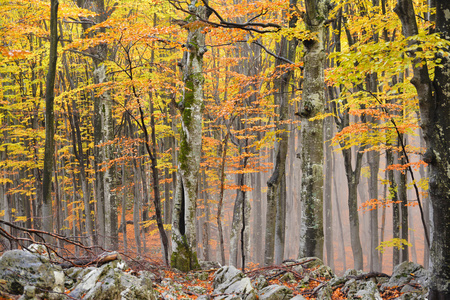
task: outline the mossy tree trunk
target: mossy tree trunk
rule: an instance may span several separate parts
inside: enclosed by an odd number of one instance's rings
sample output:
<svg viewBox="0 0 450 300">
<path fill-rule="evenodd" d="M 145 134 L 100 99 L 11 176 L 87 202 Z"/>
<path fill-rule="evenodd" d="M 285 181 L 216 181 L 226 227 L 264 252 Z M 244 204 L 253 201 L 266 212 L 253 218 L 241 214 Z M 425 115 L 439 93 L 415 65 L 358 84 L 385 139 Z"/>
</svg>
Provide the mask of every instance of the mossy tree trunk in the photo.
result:
<svg viewBox="0 0 450 300">
<path fill-rule="evenodd" d="M 328 2 L 323 0 L 308 0 L 304 2 L 306 7 L 305 22 L 308 30 L 317 35 L 317 39 L 303 41 L 305 50 L 304 63 L 302 106 L 299 113 L 302 118 L 302 150 L 301 154 L 302 182 L 301 196 L 302 206 L 302 221 L 300 233 L 300 242 L 299 257 L 312 256 L 323 258 L 323 243 L 324 239 L 323 230 L 323 155 L 324 151 L 323 130 L 323 120 L 308 121 L 310 118 L 324 111 L 325 97 L 324 69 L 326 56 L 324 47 L 325 31 L 325 22 L 328 17 Z"/>
<path fill-rule="evenodd" d="M 196 231 L 196 207 L 201 149 L 203 92 L 204 77 L 203 72 L 203 56 L 206 51 L 204 26 L 198 22 L 194 23 L 199 18 L 208 19 L 210 12 L 202 5 L 198 5 L 197 0 L 193 0 L 188 7 L 192 14 L 189 18 L 190 23 L 184 27 L 188 30 L 188 38 L 185 46 L 186 50 L 182 61 L 183 79 L 185 86 L 182 100 L 178 105 L 181 113 L 180 140 L 178 163 L 177 185 L 174 202 L 172 222 L 172 246 L 171 265 L 179 270 L 186 271 L 198 268 L 198 263 L 196 251 L 197 242 Z"/>
</svg>

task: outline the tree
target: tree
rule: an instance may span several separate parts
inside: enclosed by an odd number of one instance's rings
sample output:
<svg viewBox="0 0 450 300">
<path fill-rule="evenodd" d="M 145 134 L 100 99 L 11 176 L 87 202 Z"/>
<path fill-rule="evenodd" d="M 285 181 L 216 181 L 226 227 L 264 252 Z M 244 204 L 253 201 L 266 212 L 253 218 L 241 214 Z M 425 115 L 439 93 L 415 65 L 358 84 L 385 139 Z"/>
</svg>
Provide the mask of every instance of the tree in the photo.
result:
<svg viewBox="0 0 450 300">
<path fill-rule="evenodd" d="M 430 165 L 429 193 L 433 211 L 433 224 L 434 231 L 430 254 L 431 264 L 431 273 L 429 300 L 446 299 L 450 297 L 450 234 L 450 112 L 450 61 L 448 54 L 450 47 L 450 2 L 443 0 L 436 0 L 436 31 L 443 40 L 440 44 L 441 48 L 435 52 L 436 58 L 440 63 L 434 70 L 435 74 L 433 82 L 430 77 L 427 64 L 421 53 L 421 46 L 417 38 L 419 32 L 412 0 L 398 0 L 397 5 L 394 10 L 399 17 L 402 24 L 402 34 L 409 39 L 410 53 L 412 59 L 413 77 L 411 81 L 417 91 L 419 101 L 421 125 L 427 149 L 423 160 Z"/>
<path fill-rule="evenodd" d="M 303 43 L 305 50 L 304 63 L 302 103 L 299 115 L 303 118 L 301 131 L 302 143 L 301 159 L 302 163 L 302 183 L 301 194 L 302 208 L 299 257 L 312 256 L 323 258 L 323 175 L 323 157 L 324 153 L 323 126 L 323 120 L 309 120 L 317 115 L 324 112 L 325 100 L 325 90 L 324 71 L 326 55 L 324 43 L 325 37 L 325 22 L 328 18 L 329 7 L 327 1 L 319 0 L 307 0 L 305 4 L 306 12 L 304 20 L 306 25 L 313 37 L 306 39 Z"/>
<path fill-rule="evenodd" d="M 172 228 L 172 245 L 171 266 L 184 271 L 192 270 L 198 267 L 196 251 L 196 207 L 201 150 L 202 124 L 203 89 L 204 80 L 203 71 L 203 55 L 206 53 L 204 23 L 198 21 L 197 15 L 206 21 L 211 13 L 206 7 L 195 0 L 189 4 L 189 11 L 191 12 L 190 21 L 185 27 L 188 31 L 186 46 L 186 51 L 183 56 L 182 67 L 183 81 L 185 85 L 184 89 L 183 98 L 177 105 L 181 113 L 180 141 L 179 160 L 176 190 L 173 209 Z"/>
<path fill-rule="evenodd" d="M 57 23 L 59 2 L 56 0 L 51 0 L 50 35 L 50 46 L 49 67 L 47 75 L 46 90 L 45 103 L 46 101 L 45 136 L 45 151 L 43 177 L 43 229 L 48 232 L 53 232 L 52 192 L 52 174 L 54 154 L 54 100 L 55 96 L 54 92 L 56 73 L 58 34 Z"/>
</svg>

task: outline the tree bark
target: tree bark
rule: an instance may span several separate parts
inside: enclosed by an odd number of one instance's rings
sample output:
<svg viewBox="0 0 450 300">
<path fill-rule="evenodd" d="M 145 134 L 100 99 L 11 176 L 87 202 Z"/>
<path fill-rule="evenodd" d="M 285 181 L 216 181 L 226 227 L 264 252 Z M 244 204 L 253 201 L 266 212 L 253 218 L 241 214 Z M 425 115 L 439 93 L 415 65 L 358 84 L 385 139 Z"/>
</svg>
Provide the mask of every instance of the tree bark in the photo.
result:
<svg viewBox="0 0 450 300">
<path fill-rule="evenodd" d="M 53 223 L 52 200 L 51 193 L 52 173 L 54 150 L 54 97 L 55 99 L 54 91 L 56 74 L 57 52 L 58 36 L 57 23 L 59 2 L 56 0 L 51 0 L 50 5 L 51 14 L 50 19 L 50 48 L 49 67 L 46 82 L 46 92 L 45 101 L 46 105 L 45 118 L 45 145 L 44 158 L 43 181 L 43 230 L 49 232 L 53 232 Z"/>
<path fill-rule="evenodd" d="M 305 47 L 303 83 L 302 108 L 299 114 L 302 118 L 302 151 L 301 155 L 302 163 L 302 188 L 301 192 L 302 210 L 302 223 L 300 233 L 300 244 L 299 257 L 312 256 L 323 258 L 323 159 L 324 150 L 323 137 L 323 120 L 308 121 L 310 118 L 324 111 L 325 97 L 324 69 L 326 56 L 324 47 L 325 31 L 325 22 L 328 18 L 328 12 L 329 8 L 326 1 L 318 0 L 306 0 L 305 5 L 306 9 L 305 20 L 307 29 L 314 34 L 317 34 L 317 39 L 303 41 Z"/>
<path fill-rule="evenodd" d="M 186 44 L 187 51 L 185 52 L 182 63 L 184 87 L 183 100 L 178 104 L 181 114 L 180 147 L 176 194 L 174 203 L 172 229 L 172 245 L 171 266 L 183 271 L 187 271 L 198 268 L 198 261 L 196 251 L 197 244 L 196 231 L 196 207 L 199 171 L 201 152 L 202 128 L 203 86 L 204 81 L 203 70 L 203 56 L 206 51 L 204 26 L 188 26 L 188 36 Z M 211 12 L 195 0 L 193 0 L 188 7 L 191 13 L 207 20 Z"/>
<path fill-rule="evenodd" d="M 279 123 L 277 126 L 276 140 L 278 141 L 276 151 L 276 157 L 274 170 L 270 178 L 267 183 L 268 188 L 267 195 L 267 206 L 265 244 L 265 266 L 275 263 L 279 265 L 282 261 L 284 256 L 286 212 L 286 184 L 285 175 L 289 133 L 286 121 L 289 117 L 289 105 L 287 97 L 288 93 L 289 83 L 292 73 L 288 72 L 275 79 L 274 86 L 276 89 L 275 101 L 279 106 Z M 295 42 L 290 43 L 283 37 L 279 45 L 279 55 L 290 59 L 294 58 L 296 46 Z M 276 66 L 279 66 L 283 64 L 282 60 L 277 59 Z"/>
<path fill-rule="evenodd" d="M 430 300 L 450 298 L 450 175 L 450 62 L 449 57 L 436 54 L 441 60 L 441 65 L 435 68 L 435 75 L 433 85 L 431 82 L 427 67 L 426 62 L 411 52 L 413 58 L 412 65 L 414 73 L 411 82 L 417 90 L 419 101 L 421 125 L 427 148 L 424 159 L 430 166 L 429 193 L 432 206 L 434 231 L 430 252 L 431 264 L 431 276 L 429 284 L 430 290 L 428 297 Z M 401 19 L 403 35 L 408 37 L 415 36 L 418 32 L 412 0 L 399 0 L 394 10 Z M 436 0 L 436 32 L 441 33 L 441 38 L 450 40 L 450 2 L 446 0 Z M 418 42 L 411 40 L 411 44 Z M 444 50 L 448 52 L 449 48 Z M 420 51 L 419 47 L 416 51 Z"/>
</svg>

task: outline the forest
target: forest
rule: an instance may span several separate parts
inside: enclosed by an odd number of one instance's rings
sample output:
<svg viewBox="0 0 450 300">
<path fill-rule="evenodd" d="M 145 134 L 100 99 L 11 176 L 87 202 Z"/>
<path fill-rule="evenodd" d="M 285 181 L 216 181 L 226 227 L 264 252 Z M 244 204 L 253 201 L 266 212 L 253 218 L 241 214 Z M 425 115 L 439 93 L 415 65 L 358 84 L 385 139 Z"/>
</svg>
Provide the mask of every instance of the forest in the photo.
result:
<svg viewBox="0 0 450 300">
<path fill-rule="evenodd" d="M 338 275 L 349 269 L 388 273 L 402 261 L 415 261 L 431 271 L 429 299 L 450 299 L 450 287 L 450 3 L 445 0 L 194 0 L 190 1 L 172 0 L 0 0 L 0 251 L 22 248 L 35 242 L 46 245 L 61 256 L 80 257 L 113 249 L 134 258 L 155 260 L 184 272 L 197 269 L 201 260 L 244 268 L 278 265 L 288 259 L 319 257 Z"/>
</svg>

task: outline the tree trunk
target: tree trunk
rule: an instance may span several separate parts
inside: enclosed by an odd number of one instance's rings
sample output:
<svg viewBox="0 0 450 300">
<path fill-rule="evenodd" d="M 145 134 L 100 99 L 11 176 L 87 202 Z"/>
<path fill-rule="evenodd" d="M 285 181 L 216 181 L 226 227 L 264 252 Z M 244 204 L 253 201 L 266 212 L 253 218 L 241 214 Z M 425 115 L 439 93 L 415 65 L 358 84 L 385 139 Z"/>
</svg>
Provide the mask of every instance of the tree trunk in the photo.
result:
<svg viewBox="0 0 450 300">
<path fill-rule="evenodd" d="M 104 194 L 99 204 L 103 204 L 104 220 L 104 236 L 105 240 L 104 245 L 106 249 L 114 250 L 118 249 L 118 238 L 117 223 L 118 219 L 117 212 L 117 197 L 116 193 L 112 191 L 114 189 L 115 173 L 112 166 L 109 166 L 108 161 L 114 160 L 115 145 L 107 142 L 114 140 L 112 112 L 112 106 L 113 102 L 108 92 L 105 92 L 99 95 L 100 108 L 101 132 L 102 138 L 101 142 L 105 145 L 101 149 L 101 156 L 100 160 L 103 166 L 103 181 L 102 186 Z M 96 78 L 96 82 L 101 83 L 107 82 L 106 71 L 106 65 L 99 65 L 94 72 L 94 77 Z"/>
<path fill-rule="evenodd" d="M 276 140 L 278 141 L 276 149 L 276 159 L 273 173 L 267 183 L 268 188 L 267 197 L 267 205 L 265 245 L 265 265 L 270 265 L 274 263 L 279 264 L 282 262 L 284 254 L 285 236 L 286 183 L 285 176 L 289 133 L 286 121 L 289 117 L 288 89 L 291 76 L 291 72 L 287 72 L 275 80 L 274 86 L 277 91 L 275 96 L 276 102 L 279 106 L 279 123 L 277 126 Z M 292 59 L 295 54 L 296 44 L 287 43 L 287 39 L 283 37 L 279 45 L 278 55 Z M 275 66 L 283 65 L 282 61 L 278 59 Z"/>
<path fill-rule="evenodd" d="M 370 264 L 369 268 L 371 272 L 372 271 L 381 272 L 381 267 L 379 261 L 379 257 L 378 250 L 376 249 L 379 245 L 378 230 L 378 207 L 373 207 L 370 213 Z M 379 152 L 374 151 L 370 151 L 367 156 L 370 171 L 369 186 L 369 200 L 375 199 L 378 200 L 378 177 L 380 158 Z"/>
<path fill-rule="evenodd" d="M 357 189 L 359 182 L 360 178 L 361 168 L 363 153 L 361 148 L 357 150 L 356 157 L 356 161 L 354 170 L 353 171 L 352 166 L 351 149 L 343 149 L 344 161 L 346 173 L 347 182 L 348 186 L 348 205 L 349 211 L 350 229 L 351 243 L 354 261 L 354 269 L 359 270 L 363 270 L 363 256 L 359 229 L 360 231 L 359 221 L 357 197 Z"/>
<path fill-rule="evenodd" d="M 332 138 L 333 134 L 332 125 L 333 120 L 331 118 L 327 118 L 324 120 L 325 124 L 325 134 L 326 147 L 325 151 L 326 157 L 325 167 L 326 173 L 324 184 L 324 200 L 325 218 L 324 222 L 325 232 L 325 240 L 327 264 L 334 271 L 334 262 L 333 239 L 333 217 L 332 210 L 333 212 L 332 199 L 332 182 L 334 173 L 333 172 L 333 165 L 332 146 L 330 142 Z"/>
<path fill-rule="evenodd" d="M 317 39 L 307 40 L 303 42 L 305 48 L 302 103 L 302 107 L 299 113 L 302 118 L 302 151 L 301 155 L 302 163 L 302 188 L 301 192 L 302 210 L 302 224 L 300 232 L 300 242 L 299 257 L 312 256 L 323 258 L 323 155 L 324 151 L 323 136 L 323 120 L 308 121 L 309 119 L 324 111 L 325 94 L 324 71 L 326 55 L 324 47 L 325 29 L 325 22 L 328 18 L 328 6 L 325 0 L 306 0 L 305 4 L 306 10 L 305 20 L 307 29 L 313 34 L 317 34 Z"/>
<path fill-rule="evenodd" d="M 181 121 L 179 159 L 177 186 L 174 203 L 172 223 L 172 247 L 171 266 L 183 271 L 187 271 L 198 268 L 198 261 L 196 251 L 197 244 L 196 231 L 196 207 L 199 169 L 201 153 L 202 123 L 203 88 L 204 79 L 203 72 L 203 56 L 206 51 L 204 26 L 188 26 L 188 35 L 186 46 L 187 50 L 184 54 L 182 65 L 183 71 L 183 79 L 185 86 L 182 102 L 178 104 L 181 114 Z M 211 12 L 195 0 L 189 6 L 189 10 L 203 19 L 208 19 Z"/>
<path fill-rule="evenodd" d="M 244 173 L 238 174 L 237 185 L 240 187 L 237 191 L 237 193 L 233 213 L 233 217 L 232 221 L 230 237 L 230 253 L 229 264 L 235 266 L 239 266 L 246 267 L 241 263 L 243 262 L 239 263 L 239 253 L 241 252 L 241 255 L 247 256 L 249 244 L 249 217 L 250 208 L 247 197 L 246 187 L 246 179 L 247 175 Z M 242 168 L 245 168 L 247 163 L 247 156 L 241 162 Z M 239 241 L 244 244 L 244 252 L 242 253 L 239 249 Z M 241 232 L 244 228 L 245 235 L 242 240 Z M 247 224 L 245 229 L 243 226 L 243 224 Z"/>
<path fill-rule="evenodd" d="M 432 86 L 426 63 L 412 51 L 412 64 L 414 75 L 411 81 L 418 93 L 422 129 L 427 148 L 424 159 L 430 166 L 429 193 L 432 206 L 434 231 L 430 253 L 431 263 L 431 276 L 429 284 L 430 290 L 428 297 L 430 300 L 450 298 L 450 198 L 450 84 L 450 61 L 448 57 L 437 54 L 441 60 L 441 65 L 435 68 L 434 82 Z M 402 23 L 402 29 L 405 37 L 410 37 L 418 34 L 417 26 L 413 4 L 411 0 L 399 0 L 394 10 L 398 15 Z M 450 2 L 446 0 L 436 0 L 436 30 L 445 40 L 450 40 Z M 418 43 L 412 39 L 410 43 Z"/>
<path fill-rule="evenodd" d="M 53 232 L 53 225 L 52 202 L 51 191 L 53 158 L 54 154 L 54 99 L 55 97 L 54 92 L 56 73 L 57 53 L 58 35 L 57 28 L 58 8 L 59 2 L 56 0 L 51 0 L 50 5 L 51 12 L 50 21 L 50 48 L 49 67 L 46 82 L 46 93 L 45 100 L 46 104 L 45 119 L 45 146 L 44 157 L 43 180 L 43 230 L 49 232 Z M 51 240 L 50 238 L 47 242 Z"/>
</svg>

